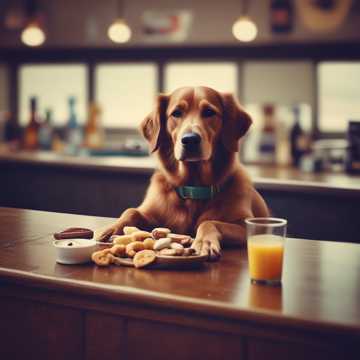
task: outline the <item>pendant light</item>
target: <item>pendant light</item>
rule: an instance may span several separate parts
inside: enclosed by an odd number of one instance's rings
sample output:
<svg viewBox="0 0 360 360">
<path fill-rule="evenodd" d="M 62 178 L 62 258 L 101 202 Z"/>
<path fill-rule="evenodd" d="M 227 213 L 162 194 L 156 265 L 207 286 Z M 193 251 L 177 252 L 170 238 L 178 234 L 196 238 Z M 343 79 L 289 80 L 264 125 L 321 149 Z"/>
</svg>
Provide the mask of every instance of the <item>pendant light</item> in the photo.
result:
<svg viewBox="0 0 360 360">
<path fill-rule="evenodd" d="M 21 37 L 21 41 L 26 45 L 32 47 L 36 47 L 41 45 L 46 41 L 46 36 L 44 31 L 41 25 L 41 14 L 38 10 L 37 4 L 35 0 L 28 0 L 26 6 L 26 10 L 28 21 L 26 27 L 22 30 Z"/>
<path fill-rule="evenodd" d="M 117 10 L 118 18 L 109 26 L 107 34 L 110 39 L 111 40 L 116 43 L 125 43 L 129 41 L 131 37 L 131 30 L 130 28 L 123 17 L 123 5 L 122 0 L 117 0 Z"/>
<path fill-rule="evenodd" d="M 242 0 L 242 8 L 241 15 L 234 23 L 232 28 L 232 32 L 235 38 L 240 41 L 245 42 L 251 42 L 256 38 L 258 30 L 256 25 L 251 19 L 248 15 L 248 0 Z"/>
<path fill-rule="evenodd" d="M 21 34 L 21 40 L 25 45 L 29 46 L 34 47 L 42 45 L 45 41 L 46 37 L 44 32 L 40 26 L 35 22 L 31 23 L 29 23 L 23 30 Z"/>
</svg>

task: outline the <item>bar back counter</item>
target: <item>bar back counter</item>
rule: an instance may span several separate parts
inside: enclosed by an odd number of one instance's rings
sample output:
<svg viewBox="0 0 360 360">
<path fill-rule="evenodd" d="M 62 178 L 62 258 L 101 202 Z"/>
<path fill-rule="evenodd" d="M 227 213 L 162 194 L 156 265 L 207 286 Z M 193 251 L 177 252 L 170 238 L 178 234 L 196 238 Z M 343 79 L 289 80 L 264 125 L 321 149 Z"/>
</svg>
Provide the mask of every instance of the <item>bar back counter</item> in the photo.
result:
<svg viewBox="0 0 360 360">
<path fill-rule="evenodd" d="M 52 153 L 10 153 L 3 150 L 0 154 L 1 175 L 0 180 L 0 206 L 5 206 L 88 215 L 117 217 L 124 209 L 137 206 L 142 200 L 156 163 L 151 157 L 138 158 L 134 157 L 100 158 L 60 156 Z M 358 221 L 360 212 L 360 177 L 341 174 L 305 174 L 292 169 L 276 169 L 258 166 L 246 166 L 257 188 L 267 201 L 274 216 L 284 217 L 289 220 L 288 232 L 290 236 L 320 240 L 360 242 L 360 226 Z"/>
</svg>

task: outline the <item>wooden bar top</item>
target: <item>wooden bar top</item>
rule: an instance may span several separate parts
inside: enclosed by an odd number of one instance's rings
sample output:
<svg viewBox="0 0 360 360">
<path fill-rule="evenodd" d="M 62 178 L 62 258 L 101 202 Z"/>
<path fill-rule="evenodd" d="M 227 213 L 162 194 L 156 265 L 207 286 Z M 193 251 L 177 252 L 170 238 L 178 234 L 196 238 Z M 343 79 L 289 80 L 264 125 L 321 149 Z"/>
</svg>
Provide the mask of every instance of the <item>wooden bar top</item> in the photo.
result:
<svg viewBox="0 0 360 360">
<path fill-rule="evenodd" d="M 275 287 L 253 284 L 249 282 L 247 255 L 245 250 L 238 249 L 224 250 L 221 260 L 216 263 L 207 263 L 203 268 L 186 271 L 152 270 L 141 270 L 123 267 L 99 268 L 92 264 L 80 265 L 60 265 L 55 262 L 55 250 L 52 245 L 52 234 L 68 227 L 85 227 L 96 229 L 112 223 L 114 219 L 7 208 L 0 208 L 0 288 L 5 284 L 14 284 L 32 288 L 42 288 L 48 291 L 61 291 L 71 295 L 80 295 L 120 304 L 129 303 L 157 309 L 168 309 L 189 314 L 250 323 L 285 326 L 296 331 L 307 329 L 326 334 L 350 335 L 360 340 L 360 245 L 348 243 L 339 243 L 293 239 L 288 239 L 286 245 L 283 282 L 282 287 Z"/>
<path fill-rule="evenodd" d="M 360 175 L 351 175 L 339 172 L 307 173 L 292 167 L 278 167 L 267 165 L 253 165 L 249 164 L 244 166 L 251 176 L 258 190 L 264 190 L 297 191 L 304 193 L 318 193 L 346 195 L 360 197 Z M 12 152 L 4 148 L 0 148 L 0 164 L 32 165 L 37 167 L 64 168 L 80 171 L 91 171 L 117 173 L 125 173 L 142 175 L 147 176 L 151 175 L 156 167 L 156 161 L 154 157 L 147 156 L 141 157 L 118 156 L 110 157 L 70 156 L 62 155 L 52 152 L 46 152 L 42 151 L 34 152 L 20 151 L 16 152 Z"/>
</svg>

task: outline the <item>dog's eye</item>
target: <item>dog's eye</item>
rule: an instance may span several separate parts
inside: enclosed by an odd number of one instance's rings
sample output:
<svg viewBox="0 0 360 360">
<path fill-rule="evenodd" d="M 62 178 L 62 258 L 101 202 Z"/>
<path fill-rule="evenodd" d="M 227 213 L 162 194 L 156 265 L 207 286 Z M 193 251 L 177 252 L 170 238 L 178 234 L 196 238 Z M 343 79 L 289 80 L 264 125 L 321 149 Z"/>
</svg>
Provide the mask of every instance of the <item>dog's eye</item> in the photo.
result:
<svg viewBox="0 0 360 360">
<path fill-rule="evenodd" d="M 180 118 L 182 115 L 182 111 L 178 109 L 174 110 L 171 114 L 171 116 L 178 118 Z"/>
<path fill-rule="evenodd" d="M 213 109 L 209 108 L 207 108 L 202 111 L 202 116 L 206 118 L 208 117 L 212 117 L 212 116 L 216 115 L 216 113 Z"/>
</svg>

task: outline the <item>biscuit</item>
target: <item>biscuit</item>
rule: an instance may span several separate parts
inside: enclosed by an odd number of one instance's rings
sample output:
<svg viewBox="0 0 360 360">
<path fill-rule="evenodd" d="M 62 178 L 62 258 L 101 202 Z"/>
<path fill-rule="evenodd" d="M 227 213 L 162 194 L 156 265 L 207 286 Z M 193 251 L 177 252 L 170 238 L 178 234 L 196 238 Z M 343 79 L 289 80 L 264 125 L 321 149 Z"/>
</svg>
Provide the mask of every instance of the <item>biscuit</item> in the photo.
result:
<svg viewBox="0 0 360 360">
<path fill-rule="evenodd" d="M 152 250 L 143 250 L 136 253 L 133 260 L 134 266 L 137 268 L 141 268 L 146 266 L 152 263 L 156 260 L 156 253 Z"/>
</svg>

